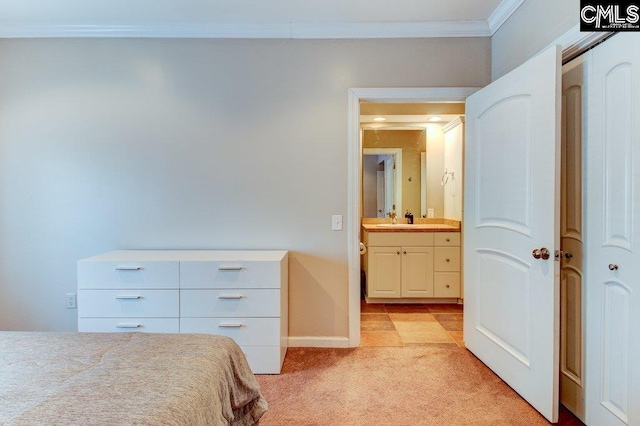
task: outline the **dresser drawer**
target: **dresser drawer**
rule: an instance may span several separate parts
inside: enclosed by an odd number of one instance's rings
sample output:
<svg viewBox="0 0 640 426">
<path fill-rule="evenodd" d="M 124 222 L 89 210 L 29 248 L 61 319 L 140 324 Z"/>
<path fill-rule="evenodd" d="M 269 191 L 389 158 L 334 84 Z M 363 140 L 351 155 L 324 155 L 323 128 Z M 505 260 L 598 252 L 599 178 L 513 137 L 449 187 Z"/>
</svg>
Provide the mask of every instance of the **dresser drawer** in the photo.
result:
<svg viewBox="0 0 640 426">
<path fill-rule="evenodd" d="M 179 290 L 95 290 L 79 289 L 78 294 L 78 317 L 106 317 L 119 318 L 130 317 L 134 318 L 153 317 L 179 317 Z"/>
<path fill-rule="evenodd" d="M 434 238 L 434 246 L 460 246 L 460 232 L 446 232 L 444 233 L 435 233 Z"/>
<path fill-rule="evenodd" d="M 202 333 L 223 335 L 231 338 L 240 345 L 265 345 L 280 346 L 280 318 L 246 318 L 228 317 L 226 318 L 181 318 L 180 323 L 180 333 Z"/>
<path fill-rule="evenodd" d="M 460 271 L 460 247 L 434 247 L 434 271 L 449 271 L 453 272 Z"/>
<path fill-rule="evenodd" d="M 78 318 L 78 332 L 138 332 L 161 333 L 179 333 L 179 318 Z"/>
<path fill-rule="evenodd" d="M 438 273 L 434 273 L 434 297 L 447 298 L 460 298 L 460 273 L 454 272 L 440 272 Z"/>
<path fill-rule="evenodd" d="M 197 262 L 184 261 L 180 263 L 180 288 L 281 288 L 281 263 L 270 261 L 201 261 Z"/>
<path fill-rule="evenodd" d="M 228 289 L 222 290 L 192 289 L 190 290 L 181 290 L 180 305 L 181 317 L 280 317 L 281 313 L 280 304 L 280 289 L 263 289 L 259 290 L 245 289 Z"/>
<path fill-rule="evenodd" d="M 179 288 L 179 261 L 144 261 L 140 262 L 132 261 L 78 261 L 78 289 L 140 289 L 145 288 L 156 289 Z"/>
</svg>

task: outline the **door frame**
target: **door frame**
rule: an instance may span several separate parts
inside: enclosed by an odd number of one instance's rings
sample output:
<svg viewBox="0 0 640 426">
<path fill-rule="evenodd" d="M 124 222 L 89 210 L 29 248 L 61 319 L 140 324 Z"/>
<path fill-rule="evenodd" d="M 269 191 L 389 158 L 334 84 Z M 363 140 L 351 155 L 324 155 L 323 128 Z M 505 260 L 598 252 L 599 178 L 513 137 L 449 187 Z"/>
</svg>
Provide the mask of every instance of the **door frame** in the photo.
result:
<svg viewBox="0 0 640 426">
<path fill-rule="evenodd" d="M 348 204 L 347 221 L 348 243 L 349 287 L 349 347 L 358 347 L 360 343 L 360 246 L 361 195 L 362 151 L 362 144 L 360 128 L 360 101 L 389 103 L 400 102 L 418 103 L 435 102 L 464 102 L 468 96 L 480 89 L 480 87 L 455 87 L 452 88 L 349 88 L 349 112 L 348 121 L 349 125 L 348 146 Z"/>
<path fill-rule="evenodd" d="M 347 194 L 348 198 L 347 217 L 348 287 L 348 309 L 349 325 L 348 347 L 358 347 L 360 343 L 360 256 L 361 184 L 362 162 L 362 144 L 360 126 L 360 101 L 389 103 L 398 102 L 464 102 L 468 96 L 481 88 L 479 87 L 454 87 L 448 88 L 436 87 L 434 88 L 350 88 L 348 92 L 348 173 Z M 561 45 L 563 63 L 574 58 L 612 34 L 605 32 L 581 32 L 578 24 L 539 51 L 538 54 L 553 45 Z"/>
</svg>

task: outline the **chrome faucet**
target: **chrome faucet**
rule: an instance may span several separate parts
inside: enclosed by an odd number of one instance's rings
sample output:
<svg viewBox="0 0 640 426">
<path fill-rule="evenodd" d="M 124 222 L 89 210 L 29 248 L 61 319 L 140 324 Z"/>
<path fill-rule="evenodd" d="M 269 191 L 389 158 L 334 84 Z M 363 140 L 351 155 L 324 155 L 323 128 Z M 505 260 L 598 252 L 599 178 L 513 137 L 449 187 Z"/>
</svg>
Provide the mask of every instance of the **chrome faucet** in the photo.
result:
<svg viewBox="0 0 640 426">
<path fill-rule="evenodd" d="M 392 220 L 392 224 L 396 224 L 397 222 L 397 215 L 395 209 L 395 204 L 390 212 L 389 211 L 389 216 Z"/>
</svg>

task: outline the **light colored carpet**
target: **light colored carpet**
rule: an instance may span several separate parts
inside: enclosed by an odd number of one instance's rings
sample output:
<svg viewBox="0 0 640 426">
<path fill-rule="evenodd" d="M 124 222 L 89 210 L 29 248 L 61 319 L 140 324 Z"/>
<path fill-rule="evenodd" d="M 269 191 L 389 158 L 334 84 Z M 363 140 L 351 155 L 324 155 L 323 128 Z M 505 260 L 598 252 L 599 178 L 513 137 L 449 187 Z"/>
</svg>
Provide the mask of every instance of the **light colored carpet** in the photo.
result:
<svg viewBox="0 0 640 426">
<path fill-rule="evenodd" d="M 348 349 L 289 348 L 281 375 L 259 375 L 258 379 L 270 409 L 260 422 L 261 426 L 279 425 L 394 425 L 511 425 L 549 425 L 547 421 L 467 350 L 451 345 L 431 345 L 412 347 L 364 347 Z"/>
</svg>

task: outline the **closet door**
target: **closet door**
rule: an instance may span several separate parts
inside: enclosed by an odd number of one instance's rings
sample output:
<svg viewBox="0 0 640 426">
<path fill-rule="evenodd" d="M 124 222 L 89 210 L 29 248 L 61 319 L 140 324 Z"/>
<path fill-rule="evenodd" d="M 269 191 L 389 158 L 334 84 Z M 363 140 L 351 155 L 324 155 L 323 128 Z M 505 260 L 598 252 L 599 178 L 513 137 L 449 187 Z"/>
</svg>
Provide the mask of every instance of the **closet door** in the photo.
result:
<svg viewBox="0 0 640 426">
<path fill-rule="evenodd" d="M 586 198 L 587 244 L 587 382 L 587 425 L 640 425 L 640 169 L 640 51 L 637 47 L 638 34 L 621 33 L 592 50 L 585 60 L 587 96 L 587 170 L 588 176 Z"/>
<path fill-rule="evenodd" d="M 560 402 L 584 422 L 584 378 L 585 374 L 584 353 L 584 295 L 583 270 L 584 266 L 583 246 L 584 242 L 582 156 L 583 122 L 582 118 L 583 104 L 583 67 L 584 57 L 579 57 L 563 66 L 562 89 L 562 129 L 561 152 L 561 213 L 560 230 L 561 234 L 560 279 Z"/>
</svg>

